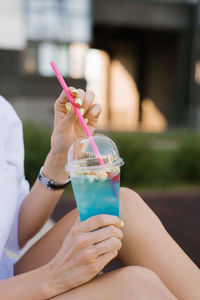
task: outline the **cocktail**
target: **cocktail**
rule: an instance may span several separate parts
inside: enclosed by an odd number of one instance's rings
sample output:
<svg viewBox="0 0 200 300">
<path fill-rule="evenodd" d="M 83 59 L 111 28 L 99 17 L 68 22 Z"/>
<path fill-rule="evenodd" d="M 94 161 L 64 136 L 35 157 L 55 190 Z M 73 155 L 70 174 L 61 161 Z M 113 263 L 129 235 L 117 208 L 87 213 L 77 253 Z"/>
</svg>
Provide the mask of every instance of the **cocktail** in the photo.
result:
<svg viewBox="0 0 200 300">
<path fill-rule="evenodd" d="M 97 146 L 100 154 L 103 161 L 103 165 L 100 165 L 88 138 L 82 138 L 76 141 L 71 147 L 68 153 L 68 164 L 66 168 L 70 175 L 77 205 L 81 221 L 85 220 L 92 216 L 102 214 L 107 214 L 119 216 L 119 201 L 120 179 L 120 167 L 123 163 L 123 161 L 119 156 L 118 150 L 114 142 L 109 138 L 103 135 L 94 135 L 93 139 Z"/>
</svg>

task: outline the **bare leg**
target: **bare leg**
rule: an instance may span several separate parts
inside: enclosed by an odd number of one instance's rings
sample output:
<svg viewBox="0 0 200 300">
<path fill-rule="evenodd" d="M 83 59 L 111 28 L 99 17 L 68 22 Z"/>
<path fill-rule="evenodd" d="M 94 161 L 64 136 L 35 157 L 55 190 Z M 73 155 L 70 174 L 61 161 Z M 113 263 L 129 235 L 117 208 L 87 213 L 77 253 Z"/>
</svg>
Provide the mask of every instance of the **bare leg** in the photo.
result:
<svg viewBox="0 0 200 300">
<path fill-rule="evenodd" d="M 198 269 L 168 234 L 157 217 L 136 193 L 128 189 L 122 188 L 120 196 L 120 216 L 125 223 L 124 232 L 123 246 L 119 256 L 125 265 L 136 265 L 143 266 L 154 271 L 171 291 L 180 299 L 200 299 L 200 293 L 199 289 L 200 283 L 200 273 Z M 26 253 L 16 265 L 15 274 L 19 274 L 33 269 L 43 265 L 53 258 L 59 249 L 62 243 L 64 238 L 70 229 L 77 215 L 77 211 L 74 210 L 57 223 L 53 229 L 49 232 L 35 245 Z"/>
<path fill-rule="evenodd" d="M 157 275 L 151 271 L 147 269 L 140 267 L 126 267 L 119 270 L 108 273 L 100 276 L 86 284 L 72 290 L 61 295 L 55 297 L 54 300 L 108 300 L 112 299 L 119 300 L 129 300 L 139 299 L 144 300 L 148 299 L 157 300 L 174 300 L 176 299 L 171 293 L 164 285 Z"/>
<path fill-rule="evenodd" d="M 180 299 L 200 299 L 200 271 L 194 263 L 189 258 L 169 235 L 166 231 L 158 218 L 137 194 L 130 190 L 122 187 L 120 196 L 121 201 L 120 218 L 125 221 L 123 245 L 119 255 L 125 265 L 138 265 L 143 266 L 152 270 L 156 273 L 170 290 Z"/>
</svg>

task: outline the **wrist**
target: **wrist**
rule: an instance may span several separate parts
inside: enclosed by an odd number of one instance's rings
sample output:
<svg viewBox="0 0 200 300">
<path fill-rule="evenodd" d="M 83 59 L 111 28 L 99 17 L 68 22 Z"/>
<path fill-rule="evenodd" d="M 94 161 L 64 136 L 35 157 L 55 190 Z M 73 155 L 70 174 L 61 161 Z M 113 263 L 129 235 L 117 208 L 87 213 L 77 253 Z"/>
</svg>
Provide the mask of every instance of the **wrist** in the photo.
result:
<svg viewBox="0 0 200 300">
<path fill-rule="evenodd" d="M 65 167 L 67 163 L 67 155 L 66 153 L 60 154 L 59 155 L 54 152 L 51 150 L 47 156 L 47 157 L 44 163 L 43 170 L 44 175 L 48 177 L 51 180 L 58 184 L 62 184 L 66 182 L 69 177 L 69 174 L 65 171 Z"/>
<path fill-rule="evenodd" d="M 42 290 L 42 294 L 45 300 L 46 299 L 51 299 L 51 298 L 68 291 L 72 288 L 68 287 L 67 288 L 66 280 L 67 282 L 66 278 L 63 278 L 63 275 L 60 279 L 59 272 L 59 271 L 55 262 L 51 261 L 49 263 L 41 268 L 43 273 L 43 278 L 44 278 L 41 290 Z"/>
<path fill-rule="evenodd" d="M 39 181 L 42 185 L 50 190 L 62 190 L 64 189 L 70 184 L 71 180 L 69 177 L 65 183 L 60 183 L 52 181 L 51 179 L 46 176 L 43 172 L 43 168 L 42 166 L 38 175 L 38 179 Z"/>
<path fill-rule="evenodd" d="M 46 265 L 29 272 L 27 272 L 13 278 L 16 279 L 16 283 L 21 287 L 20 292 L 18 289 L 17 294 L 17 299 L 22 299 L 20 298 L 27 299 L 49 299 L 56 295 L 56 290 L 54 290 L 54 285 L 50 275 L 50 270 L 47 265 Z M 23 282 L 26 282 L 26 289 L 24 286 Z M 28 286 L 28 291 L 27 289 Z"/>
<path fill-rule="evenodd" d="M 39 279 L 40 283 L 40 288 L 41 294 L 43 299 L 49 299 L 57 295 L 58 294 L 55 287 L 56 286 L 54 281 L 53 280 L 51 273 L 51 267 L 50 269 L 48 264 L 39 269 L 40 273 Z"/>
</svg>

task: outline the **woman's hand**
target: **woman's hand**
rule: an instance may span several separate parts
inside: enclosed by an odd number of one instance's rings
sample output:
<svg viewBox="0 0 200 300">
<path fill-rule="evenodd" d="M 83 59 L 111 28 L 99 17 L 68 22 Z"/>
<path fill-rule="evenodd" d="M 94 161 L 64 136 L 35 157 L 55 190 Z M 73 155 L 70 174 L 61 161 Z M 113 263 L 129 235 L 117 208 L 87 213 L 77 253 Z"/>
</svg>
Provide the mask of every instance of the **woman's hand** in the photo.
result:
<svg viewBox="0 0 200 300">
<path fill-rule="evenodd" d="M 51 139 L 51 149 L 45 161 L 44 165 L 43 172 L 48 178 L 52 180 L 56 183 L 60 184 L 64 183 L 68 179 L 68 175 L 65 170 L 65 166 L 67 163 L 67 154 L 70 147 L 73 142 L 80 137 L 86 135 L 79 120 L 75 113 L 74 109 L 66 95 L 66 94 L 63 90 L 61 94 L 56 101 L 54 107 L 54 128 Z M 77 105 L 81 109 L 83 113 L 83 117 L 88 120 L 88 126 L 92 134 L 95 129 L 97 124 L 98 118 L 101 112 L 101 105 L 94 103 L 94 94 L 92 91 L 88 91 L 84 92 L 82 89 L 78 89 L 70 88 L 70 92 L 73 97 L 75 102 L 78 102 Z"/>
<path fill-rule="evenodd" d="M 56 101 L 54 107 L 55 116 L 54 117 L 54 128 L 51 140 L 51 148 L 55 154 L 66 154 L 69 148 L 74 141 L 85 134 L 81 124 L 75 113 L 74 109 L 64 91 L 63 91 L 59 97 Z M 70 92 L 74 99 L 75 103 L 77 102 L 78 109 L 79 107 L 83 113 L 83 116 L 88 124 L 89 130 L 93 133 L 95 129 L 97 124 L 98 118 L 101 112 L 101 107 L 99 104 L 93 103 L 95 95 L 92 91 L 88 91 L 84 92 L 82 89 L 78 89 L 70 88 Z"/>
<path fill-rule="evenodd" d="M 60 250 L 52 261 L 47 265 L 48 271 L 47 279 L 50 278 L 47 290 L 49 297 L 59 294 L 81 285 L 89 281 L 97 275 L 112 259 L 116 257 L 122 245 L 121 240 L 123 236 L 121 229 L 120 231 L 121 223 L 119 217 L 108 215 L 100 215 L 98 216 L 94 216 L 83 222 L 79 222 L 74 225 L 69 233 L 66 237 Z"/>
</svg>

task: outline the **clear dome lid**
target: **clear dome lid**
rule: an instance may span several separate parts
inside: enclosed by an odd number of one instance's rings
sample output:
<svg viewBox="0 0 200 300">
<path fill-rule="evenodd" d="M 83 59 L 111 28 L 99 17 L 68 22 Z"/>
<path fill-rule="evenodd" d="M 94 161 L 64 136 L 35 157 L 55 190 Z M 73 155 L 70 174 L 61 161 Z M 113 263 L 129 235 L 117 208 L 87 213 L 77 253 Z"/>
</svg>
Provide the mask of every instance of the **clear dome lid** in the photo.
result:
<svg viewBox="0 0 200 300">
<path fill-rule="evenodd" d="M 90 143 L 89 138 L 84 137 L 77 140 L 72 144 L 68 152 L 68 163 L 66 166 L 66 172 L 72 172 L 78 170 L 84 171 L 102 168 L 97 159 L 96 155 L 93 150 Z M 111 139 L 104 135 L 93 135 L 93 139 L 96 144 L 102 159 L 104 163 L 103 167 L 120 166 L 124 164 L 122 159 L 119 155 L 117 147 Z"/>
</svg>

